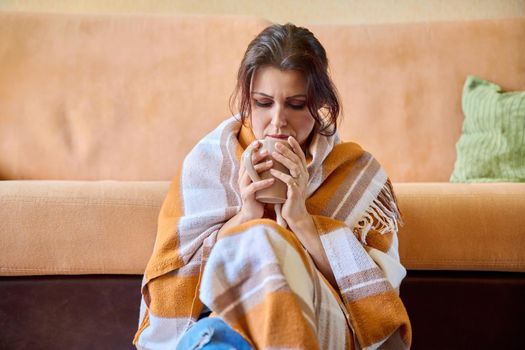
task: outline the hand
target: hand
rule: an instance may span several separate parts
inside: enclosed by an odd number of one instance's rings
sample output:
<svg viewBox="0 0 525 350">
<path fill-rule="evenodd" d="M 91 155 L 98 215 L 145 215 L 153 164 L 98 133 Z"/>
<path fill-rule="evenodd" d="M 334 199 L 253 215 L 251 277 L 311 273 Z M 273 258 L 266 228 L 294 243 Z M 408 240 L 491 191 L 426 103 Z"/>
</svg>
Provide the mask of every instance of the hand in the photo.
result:
<svg viewBox="0 0 525 350">
<path fill-rule="evenodd" d="M 256 200 L 255 196 L 255 192 L 268 187 L 274 183 L 275 179 L 272 178 L 255 182 L 252 181 L 245 168 L 243 162 L 241 162 L 239 171 L 238 182 L 241 196 L 242 204 L 240 212 L 241 223 L 254 219 L 262 218 L 264 211 L 264 204 Z M 259 151 L 261 144 L 259 141 L 255 141 L 253 154 L 252 155 L 252 162 L 257 173 L 260 173 L 271 168 L 273 164 L 273 160 L 263 161 L 269 154 L 267 150 Z"/>
<path fill-rule="evenodd" d="M 274 169 L 270 170 L 271 174 L 275 177 L 287 184 L 287 199 L 283 205 L 282 210 L 282 215 L 292 230 L 303 220 L 310 219 L 310 215 L 307 210 L 305 205 L 306 197 L 306 189 L 309 178 L 305 156 L 299 144 L 295 138 L 289 136 L 288 143 L 291 147 L 291 150 L 281 144 L 276 144 L 275 151 L 272 156 L 275 160 L 283 164 L 290 171 L 290 175 Z"/>
</svg>

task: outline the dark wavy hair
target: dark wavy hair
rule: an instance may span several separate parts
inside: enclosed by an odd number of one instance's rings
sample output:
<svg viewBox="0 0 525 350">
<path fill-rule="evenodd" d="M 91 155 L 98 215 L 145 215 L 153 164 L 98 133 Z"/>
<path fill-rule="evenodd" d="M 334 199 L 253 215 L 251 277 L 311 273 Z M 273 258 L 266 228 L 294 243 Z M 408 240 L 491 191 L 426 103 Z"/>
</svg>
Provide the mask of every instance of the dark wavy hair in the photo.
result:
<svg viewBox="0 0 525 350">
<path fill-rule="evenodd" d="M 236 101 L 242 122 L 251 115 L 251 81 L 256 68 L 264 66 L 271 66 L 284 70 L 296 70 L 304 74 L 307 84 L 307 93 L 306 106 L 317 124 L 319 133 L 328 136 L 335 134 L 337 127 L 337 120 L 341 109 L 336 89 L 328 73 L 328 62 L 325 50 L 321 44 L 308 29 L 288 23 L 283 25 L 274 24 L 266 28 L 251 41 L 245 53 L 238 71 L 236 87 L 230 99 L 231 110 Z"/>
</svg>

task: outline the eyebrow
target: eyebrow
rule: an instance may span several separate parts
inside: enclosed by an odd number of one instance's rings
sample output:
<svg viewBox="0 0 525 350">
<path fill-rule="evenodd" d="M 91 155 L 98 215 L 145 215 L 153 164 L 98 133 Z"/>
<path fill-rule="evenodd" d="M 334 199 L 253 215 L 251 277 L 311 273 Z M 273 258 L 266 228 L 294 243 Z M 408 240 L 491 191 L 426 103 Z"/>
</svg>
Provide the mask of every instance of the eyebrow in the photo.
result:
<svg viewBox="0 0 525 350">
<path fill-rule="evenodd" d="M 305 98 L 308 97 L 304 94 L 298 94 L 296 95 L 290 96 L 285 99 L 289 99 L 298 98 L 301 97 Z M 260 92 L 254 91 L 253 90 L 252 94 L 259 94 L 266 97 L 274 99 L 273 98 L 273 96 Z"/>
</svg>

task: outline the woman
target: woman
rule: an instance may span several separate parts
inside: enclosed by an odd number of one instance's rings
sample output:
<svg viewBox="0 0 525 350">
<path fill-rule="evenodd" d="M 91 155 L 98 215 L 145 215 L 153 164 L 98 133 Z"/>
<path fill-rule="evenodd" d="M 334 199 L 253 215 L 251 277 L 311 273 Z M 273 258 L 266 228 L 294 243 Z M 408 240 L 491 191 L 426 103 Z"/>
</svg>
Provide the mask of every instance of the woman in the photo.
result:
<svg viewBox="0 0 525 350">
<path fill-rule="evenodd" d="M 161 210 L 155 247 L 144 276 L 140 326 L 133 343 L 141 349 L 281 349 L 409 348 L 411 339 L 410 323 L 397 291 L 405 272 L 399 261 L 397 249 L 397 228 L 400 218 L 391 184 L 378 162 L 355 143 L 341 143 L 336 132 L 339 104 L 328 70 L 325 50 L 309 30 L 289 24 L 269 26 L 249 44 L 239 70 L 236 94 L 240 114 L 225 121 L 197 144 L 186 158 L 180 172 L 174 180 Z M 287 198 L 278 212 L 288 228 L 277 225 L 273 207 L 256 201 L 256 192 L 272 185 L 277 180 L 287 184 Z M 255 149 L 252 160 L 258 173 L 270 169 L 274 162 L 282 163 L 290 173 L 270 170 L 274 178 L 253 182 L 240 161 L 243 151 L 250 143 Z M 277 146 L 271 161 L 268 152 L 260 151 L 260 139 L 269 137 L 287 142 L 291 148 Z"/>
</svg>

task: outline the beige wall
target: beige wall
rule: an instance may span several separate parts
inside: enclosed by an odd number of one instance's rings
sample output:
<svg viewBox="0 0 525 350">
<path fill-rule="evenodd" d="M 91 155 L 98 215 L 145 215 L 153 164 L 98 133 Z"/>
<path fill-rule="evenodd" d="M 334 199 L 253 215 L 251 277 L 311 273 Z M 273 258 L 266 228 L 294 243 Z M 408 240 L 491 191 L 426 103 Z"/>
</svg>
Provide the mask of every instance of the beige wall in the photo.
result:
<svg viewBox="0 0 525 350">
<path fill-rule="evenodd" d="M 193 0 L 67 0 L 0 0 L 0 10 L 68 12 L 95 13 L 137 13 L 170 14 L 180 13 L 189 14 L 222 14 L 249 15 L 263 17 L 276 22 L 293 22 L 297 24 L 346 23 L 367 23 L 408 22 L 520 17 L 525 17 L 525 0 L 333 0 L 329 1 L 317 0 L 271 0 L 267 1 L 215 0 Z"/>
</svg>

